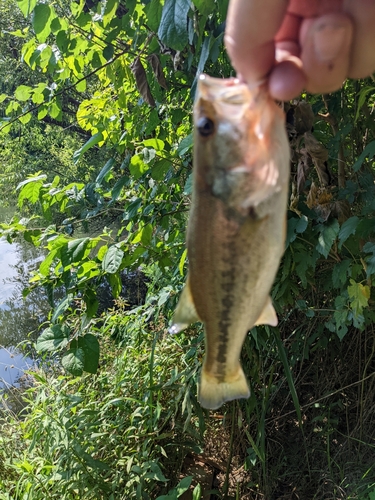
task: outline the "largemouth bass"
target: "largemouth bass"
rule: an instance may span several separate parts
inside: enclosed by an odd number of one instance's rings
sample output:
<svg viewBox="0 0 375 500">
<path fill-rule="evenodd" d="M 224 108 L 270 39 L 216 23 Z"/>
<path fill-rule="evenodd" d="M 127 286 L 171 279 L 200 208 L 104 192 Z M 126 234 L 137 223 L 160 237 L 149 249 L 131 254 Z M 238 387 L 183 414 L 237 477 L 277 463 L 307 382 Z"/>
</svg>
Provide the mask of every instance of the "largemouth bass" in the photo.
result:
<svg viewBox="0 0 375 500">
<path fill-rule="evenodd" d="M 173 318 L 170 333 L 177 333 L 196 321 L 204 322 L 206 350 L 199 387 L 198 399 L 204 408 L 215 409 L 231 399 L 250 397 L 249 387 L 240 363 L 241 348 L 248 331 L 256 325 L 265 324 L 277 326 L 277 317 L 269 294 L 284 250 L 286 227 L 286 214 L 289 179 L 289 149 L 283 111 L 271 100 L 265 87 L 253 89 L 235 79 L 217 79 L 202 75 L 199 80 L 194 110 L 194 160 L 192 201 L 187 232 L 187 244 L 189 264 L 188 277 Z"/>
</svg>

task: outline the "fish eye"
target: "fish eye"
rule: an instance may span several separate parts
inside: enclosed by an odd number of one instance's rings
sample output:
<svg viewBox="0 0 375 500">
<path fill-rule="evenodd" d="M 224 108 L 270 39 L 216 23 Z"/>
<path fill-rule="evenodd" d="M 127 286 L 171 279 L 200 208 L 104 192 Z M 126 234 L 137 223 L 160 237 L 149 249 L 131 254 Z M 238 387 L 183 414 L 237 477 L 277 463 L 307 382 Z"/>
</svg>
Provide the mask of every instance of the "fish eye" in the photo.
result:
<svg viewBox="0 0 375 500">
<path fill-rule="evenodd" d="M 207 137 L 213 134 L 215 129 L 214 122 L 210 119 L 206 117 L 202 117 L 198 119 L 197 123 L 197 127 L 199 132 L 202 136 Z"/>
</svg>

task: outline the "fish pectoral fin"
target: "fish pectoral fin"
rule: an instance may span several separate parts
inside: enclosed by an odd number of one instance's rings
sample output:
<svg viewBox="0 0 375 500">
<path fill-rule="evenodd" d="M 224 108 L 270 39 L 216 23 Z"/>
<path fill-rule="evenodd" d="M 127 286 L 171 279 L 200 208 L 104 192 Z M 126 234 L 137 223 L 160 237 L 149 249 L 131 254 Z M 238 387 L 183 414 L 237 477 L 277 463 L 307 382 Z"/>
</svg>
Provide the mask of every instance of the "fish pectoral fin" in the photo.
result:
<svg viewBox="0 0 375 500">
<path fill-rule="evenodd" d="M 199 321 L 201 321 L 196 311 L 191 292 L 189 282 L 189 275 L 188 277 L 185 286 L 182 292 L 173 317 L 171 326 L 168 330 L 170 334 L 174 334 L 178 333 L 188 327 L 192 323 Z"/>
<path fill-rule="evenodd" d="M 264 325 L 277 326 L 278 322 L 278 318 L 277 317 L 276 312 L 272 304 L 272 301 L 270 297 L 268 297 L 266 304 L 262 312 L 257 320 L 254 325 L 255 326 L 260 325 Z"/>
</svg>

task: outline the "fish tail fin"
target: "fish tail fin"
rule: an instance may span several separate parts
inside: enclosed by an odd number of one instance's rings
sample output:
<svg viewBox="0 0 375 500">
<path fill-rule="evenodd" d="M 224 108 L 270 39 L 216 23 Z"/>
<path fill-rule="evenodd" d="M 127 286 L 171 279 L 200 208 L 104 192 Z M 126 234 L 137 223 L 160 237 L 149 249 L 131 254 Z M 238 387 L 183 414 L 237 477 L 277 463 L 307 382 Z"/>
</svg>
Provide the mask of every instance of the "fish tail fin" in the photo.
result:
<svg viewBox="0 0 375 500">
<path fill-rule="evenodd" d="M 229 377 L 221 381 L 206 372 L 203 366 L 199 388 L 198 399 L 202 407 L 213 410 L 218 408 L 226 402 L 236 399 L 243 398 L 247 398 L 250 396 L 250 392 L 248 384 L 241 366 L 239 365 L 235 376 Z"/>
</svg>

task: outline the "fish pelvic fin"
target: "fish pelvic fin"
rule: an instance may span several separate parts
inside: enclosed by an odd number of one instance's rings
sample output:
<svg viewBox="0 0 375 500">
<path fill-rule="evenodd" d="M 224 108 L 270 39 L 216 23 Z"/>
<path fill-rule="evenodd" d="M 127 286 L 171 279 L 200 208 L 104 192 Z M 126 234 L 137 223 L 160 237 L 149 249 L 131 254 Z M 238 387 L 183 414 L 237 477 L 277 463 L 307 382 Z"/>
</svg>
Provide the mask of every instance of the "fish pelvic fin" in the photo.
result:
<svg viewBox="0 0 375 500">
<path fill-rule="evenodd" d="M 260 325 L 264 325 L 277 326 L 278 322 L 278 318 L 277 317 L 276 312 L 272 304 L 272 301 L 270 296 L 268 296 L 266 304 L 262 312 L 257 320 L 254 325 L 251 325 L 251 329 L 254 326 Z"/>
<path fill-rule="evenodd" d="M 221 381 L 206 372 L 203 366 L 198 394 L 198 400 L 203 408 L 214 410 L 219 408 L 224 403 L 235 399 L 246 398 L 250 397 L 250 390 L 245 376 L 242 367 L 239 365 L 236 375 Z"/>
<path fill-rule="evenodd" d="M 186 328 L 192 323 L 194 323 L 200 320 L 196 311 L 190 287 L 189 276 L 188 274 L 185 286 L 182 292 L 173 317 L 171 326 L 168 330 L 170 334 L 176 334 L 180 332 Z"/>
</svg>

